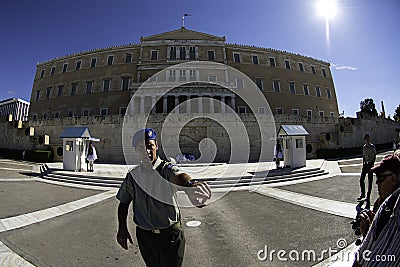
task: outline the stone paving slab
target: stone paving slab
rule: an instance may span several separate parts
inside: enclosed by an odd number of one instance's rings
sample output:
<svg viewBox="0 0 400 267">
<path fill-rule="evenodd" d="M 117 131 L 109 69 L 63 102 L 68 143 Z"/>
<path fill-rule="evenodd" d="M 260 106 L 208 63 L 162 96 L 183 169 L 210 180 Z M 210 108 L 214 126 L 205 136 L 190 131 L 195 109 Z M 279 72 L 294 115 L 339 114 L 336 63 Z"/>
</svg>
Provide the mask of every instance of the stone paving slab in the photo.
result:
<svg viewBox="0 0 400 267">
<path fill-rule="evenodd" d="M 360 194 L 359 180 L 359 176 L 334 176 L 336 177 L 328 178 L 323 180 L 319 180 L 306 183 L 301 183 L 293 185 L 278 187 L 281 189 L 299 193 L 323 198 L 333 200 L 357 204 L 356 200 Z M 375 183 L 375 177 L 374 182 L 371 194 L 371 204 L 378 198 L 377 186 Z M 367 178 L 366 183 L 367 185 Z"/>
<path fill-rule="evenodd" d="M 85 189 L 67 187 L 38 182 L 2 182 L 0 185 L 0 201 L 1 205 L 0 212 L 0 218 L 5 218 L 31 212 L 44 209 L 73 201 L 79 199 L 97 194 L 102 191 L 89 190 Z"/>
<path fill-rule="evenodd" d="M 268 245 L 269 249 L 290 251 L 292 249 L 313 249 L 319 252 L 330 247 L 334 248 L 338 239 L 344 239 L 351 243 L 353 239 L 352 229 L 348 226 L 348 219 L 305 208 L 254 193 L 243 191 L 229 194 L 220 200 L 203 209 L 191 208 L 182 208 L 183 224 L 187 240 L 184 266 L 288 266 L 288 262 L 280 262 L 276 259 L 272 262 L 260 262 L 257 258 L 257 252 Z M 114 199 L 110 199 L 80 210 L 44 222 L 1 234 L 0 239 L 10 248 L 37 266 L 144 266 L 134 237 L 134 242 L 126 252 L 118 246 L 115 240 L 117 225 L 116 212 L 118 201 Z M 317 262 L 290 262 L 289 266 L 309 266 Z M 186 222 L 197 219 L 202 224 L 198 227 L 187 227 Z M 129 214 L 129 226 L 133 237 L 134 235 L 133 223 Z M 310 238 L 304 239 L 304 235 Z"/>
</svg>

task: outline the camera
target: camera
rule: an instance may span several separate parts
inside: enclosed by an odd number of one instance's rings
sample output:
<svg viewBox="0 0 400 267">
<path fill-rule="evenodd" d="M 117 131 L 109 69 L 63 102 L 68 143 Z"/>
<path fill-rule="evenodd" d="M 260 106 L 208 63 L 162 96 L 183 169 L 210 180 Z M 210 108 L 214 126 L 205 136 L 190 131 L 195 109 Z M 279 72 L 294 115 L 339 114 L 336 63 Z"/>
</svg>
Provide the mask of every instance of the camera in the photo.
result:
<svg viewBox="0 0 400 267">
<path fill-rule="evenodd" d="M 361 231 L 360 227 L 361 225 L 361 221 L 360 214 L 363 209 L 362 210 L 362 206 L 364 202 L 365 201 L 361 201 L 358 205 L 357 203 L 356 209 L 357 213 L 355 218 L 350 223 L 352 226 L 353 231 L 356 236 L 360 236 L 361 235 Z M 362 241 L 360 238 L 358 238 L 355 243 L 357 246 L 360 245 L 361 245 Z"/>
</svg>

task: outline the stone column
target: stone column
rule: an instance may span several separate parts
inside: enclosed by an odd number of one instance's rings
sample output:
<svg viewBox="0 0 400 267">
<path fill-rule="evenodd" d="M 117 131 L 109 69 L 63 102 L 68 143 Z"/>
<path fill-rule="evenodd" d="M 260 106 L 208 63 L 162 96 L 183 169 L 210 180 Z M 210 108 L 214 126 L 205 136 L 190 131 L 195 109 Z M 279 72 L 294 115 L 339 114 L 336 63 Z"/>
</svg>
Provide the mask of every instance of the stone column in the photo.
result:
<svg viewBox="0 0 400 267">
<path fill-rule="evenodd" d="M 146 97 L 142 96 L 140 98 L 140 112 L 138 113 L 143 114 L 144 114 L 144 108 L 145 98 Z"/>
<path fill-rule="evenodd" d="M 204 96 L 201 95 L 197 98 L 198 102 L 198 113 L 203 113 L 203 104 L 202 99 L 203 99 L 202 97 Z"/>
<path fill-rule="evenodd" d="M 177 95 L 175 95 L 175 108 L 175 113 L 180 113 L 179 110 L 179 108 L 176 108 L 177 107 L 179 106 L 179 96 Z"/>
<path fill-rule="evenodd" d="M 232 96 L 231 99 L 231 107 L 235 112 L 235 102 L 236 96 Z"/>
<path fill-rule="evenodd" d="M 190 95 L 185 96 L 187 97 L 186 106 L 186 113 L 191 113 L 191 108 Z"/>
<path fill-rule="evenodd" d="M 156 96 L 152 96 L 152 108 L 151 113 L 154 114 L 156 113 L 156 105 L 155 107 L 156 101 Z"/>
<path fill-rule="evenodd" d="M 221 96 L 221 103 L 222 101 L 221 106 L 221 113 L 226 113 L 225 100 L 225 96 Z"/>
<path fill-rule="evenodd" d="M 214 99 L 211 95 L 210 98 L 210 113 L 214 113 Z"/>
<path fill-rule="evenodd" d="M 163 96 L 163 113 L 167 113 L 168 111 L 167 100 L 167 96 Z"/>
</svg>

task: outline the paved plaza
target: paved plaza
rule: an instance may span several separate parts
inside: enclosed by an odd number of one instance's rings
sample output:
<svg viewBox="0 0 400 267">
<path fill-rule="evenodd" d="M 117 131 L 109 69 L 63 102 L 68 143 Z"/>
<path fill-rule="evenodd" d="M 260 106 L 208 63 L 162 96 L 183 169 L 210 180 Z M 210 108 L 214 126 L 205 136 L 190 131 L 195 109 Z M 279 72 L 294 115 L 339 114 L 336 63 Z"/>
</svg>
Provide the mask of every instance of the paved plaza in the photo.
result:
<svg viewBox="0 0 400 267">
<path fill-rule="evenodd" d="M 358 180 L 361 169 L 361 158 L 330 161 L 309 160 L 305 170 L 317 168 L 324 170 L 321 175 L 281 181 L 277 179 L 272 183 L 244 186 L 213 188 L 213 202 L 201 209 L 186 206 L 187 200 L 185 194 L 179 194 L 179 201 L 183 204 L 182 221 L 187 241 L 183 266 L 351 266 L 351 260 L 347 260 L 347 254 L 351 255 L 357 248 L 354 244 L 356 239 L 350 224 L 356 213 L 355 208 L 359 190 Z M 117 188 L 67 183 L 45 179 L 40 176 L 41 166 L 34 163 L 4 159 L 0 159 L 0 266 L 145 266 L 134 237 L 134 244 L 126 251 L 119 247 L 116 241 L 118 202 L 115 197 Z M 123 178 L 130 166 L 103 164 L 95 164 L 95 173 L 83 172 L 75 175 L 98 177 Z M 197 178 L 213 179 L 226 169 L 225 165 L 218 164 L 209 167 L 198 165 L 183 166 L 187 171 Z M 228 176 L 248 175 L 267 175 L 272 166 L 238 165 L 230 168 Z M 62 163 L 52 163 L 47 165 L 53 173 L 62 172 Z M 302 257 L 303 252 L 315 252 L 315 256 Z M 377 198 L 377 188 L 374 183 L 372 199 Z M 133 222 L 128 224 L 133 237 L 135 232 Z M 381 153 L 376 161 L 381 159 L 386 153 Z M 278 256 L 280 250 L 287 254 Z M 336 260 L 343 255 L 345 259 Z"/>
</svg>

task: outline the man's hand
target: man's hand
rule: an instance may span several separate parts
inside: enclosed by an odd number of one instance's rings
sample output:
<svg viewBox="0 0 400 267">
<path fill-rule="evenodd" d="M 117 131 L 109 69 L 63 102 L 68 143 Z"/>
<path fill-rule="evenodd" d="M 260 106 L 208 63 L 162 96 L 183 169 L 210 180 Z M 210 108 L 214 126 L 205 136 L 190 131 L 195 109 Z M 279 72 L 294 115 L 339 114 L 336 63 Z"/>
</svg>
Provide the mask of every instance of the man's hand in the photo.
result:
<svg viewBox="0 0 400 267">
<path fill-rule="evenodd" d="M 374 217 L 374 213 L 372 211 L 368 210 L 362 210 L 359 215 L 360 219 L 361 219 L 360 224 L 360 231 L 363 236 L 366 236 L 370 227 L 372 221 Z"/>
<path fill-rule="evenodd" d="M 129 238 L 130 243 L 133 244 L 133 242 L 130 234 L 127 228 L 119 228 L 117 235 L 117 241 L 120 246 L 126 250 L 128 250 L 128 246 L 127 241 Z"/>
<path fill-rule="evenodd" d="M 206 182 L 196 182 L 190 187 L 186 189 L 186 192 L 192 204 L 199 208 L 201 208 L 205 206 L 205 202 L 209 199 L 211 198 L 211 190 L 209 186 Z"/>
</svg>

